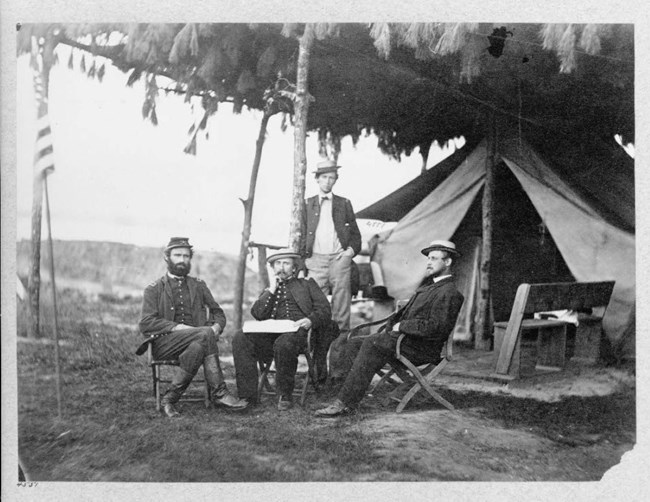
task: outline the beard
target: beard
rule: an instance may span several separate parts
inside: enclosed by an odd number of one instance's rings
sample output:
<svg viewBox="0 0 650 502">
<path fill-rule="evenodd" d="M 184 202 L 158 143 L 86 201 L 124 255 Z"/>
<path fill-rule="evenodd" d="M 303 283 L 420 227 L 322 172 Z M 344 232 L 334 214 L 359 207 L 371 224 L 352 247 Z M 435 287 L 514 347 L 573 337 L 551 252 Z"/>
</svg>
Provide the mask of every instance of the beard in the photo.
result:
<svg viewBox="0 0 650 502">
<path fill-rule="evenodd" d="M 291 273 L 279 272 L 276 276 L 280 281 L 285 282 L 289 280 L 293 275 L 293 273 Z"/>
<path fill-rule="evenodd" d="M 188 275 L 191 269 L 191 263 L 186 264 L 181 262 L 181 263 L 174 264 L 170 261 L 167 261 L 167 267 L 169 272 L 174 275 L 184 277 Z"/>
</svg>

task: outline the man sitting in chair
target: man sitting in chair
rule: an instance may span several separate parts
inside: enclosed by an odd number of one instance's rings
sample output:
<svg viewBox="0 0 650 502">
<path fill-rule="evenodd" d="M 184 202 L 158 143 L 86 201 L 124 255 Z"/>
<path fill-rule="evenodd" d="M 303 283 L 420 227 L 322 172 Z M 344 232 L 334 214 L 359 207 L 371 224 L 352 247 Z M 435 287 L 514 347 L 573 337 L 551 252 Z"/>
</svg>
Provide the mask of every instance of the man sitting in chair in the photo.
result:
<svg viewBox="0 0 650 502">
<path fill-rule="evenodd" d="M 354 413 L 375 373 L 389 362 L 397 362 L 395 351 L 398 339 L 401 334 L 406 335 L 401 345 L 401 353 L 416 366 L 439 361 L 442 347 L 453 329 L 464 299 L 455 286 L 450 272 L 454 257 L 458 255 L 455 244 L 449 241 L 435 240 L 420 252 L 427 257 L 426 277 L 405 306 L 392 315 L 378 332 L 365 338 L 335 401 L 328 406 L 315 412 L 317 417 L 334 417 Z"/>
<path fill-rule="evenodd" d="M 251 403 L 257 403 L 257 384 L 258 380 L 257 361 L 271 362 L 275 358 L 276 378 L 276 390 L 278 397 L 278 411 L 286 411 L 292 407 L 292 400 L 298 357 L 306 348 L 308 331 L 311 327 L 314 338 L 323 338 L 328 335 L 324 332 L 331 326 L 331 309 L 327 298 L 313 279 L 296 278 L 300 255 L 286 248 L 277 252 L 269 257 L 267 261 L 273 268 L 275 277 L 270 281 L 271 285 L 263 291 L 252 307 L 251 312 L 254 318 L 259 321 L 272 319 L 294 321 L 295 331 L 283 333 L 237 333 L 233 340 L 233 352 L 239 396 Z"/>
<path fill-rule="evenodd" d="M 179 413 L 175 406 L 199 369 L 203 364 L 205 378 L 210 390 L 210 398 L 213 403 L 233 409 L 244 409 L 247 403 L 234 397 L 227 388 L 219 362 L 217 342 L 226 324 L 224 312 L 214 298 L 204 281 L 189 276 L 193 251 L 187 238 L 173 236 L 164 251 L 164 259 L 167 264 L 168 273 L 145 288 L 139 329 L 147 339 L 135 353 L 141 354 L 146 352 L 148 343 L 152 344 L 153 358 L 160 360 L 178 360 L 179 364 L 170 386 L 161 401 L 164 411 L 168 417 L 177 417 Z"/>
</svg>

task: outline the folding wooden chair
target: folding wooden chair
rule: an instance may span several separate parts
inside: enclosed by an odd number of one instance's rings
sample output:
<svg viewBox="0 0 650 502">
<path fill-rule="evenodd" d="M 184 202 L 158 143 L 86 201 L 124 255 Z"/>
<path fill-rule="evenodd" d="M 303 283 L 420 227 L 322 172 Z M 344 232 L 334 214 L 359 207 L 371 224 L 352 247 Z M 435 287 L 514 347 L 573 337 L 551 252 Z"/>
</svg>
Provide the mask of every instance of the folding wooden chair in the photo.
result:
<svg viewBox="0 0 650 502">
<path fill-rule="evenodd" d="M 398 369 L 392 366 L 386 375 L 386 380 L 390 375 L 391 371 L 398 376 L 406 387 L 410 387 L 401 399 L 396 397 L 402 386 L 391 392 L 391 398 L 399 402 L 395 412 L 400 413 L 414 396 L 421 390 L 425 391 L 434 399 L 451 411 L 454 411 L 454 406 L 446 400 L 434 389 L 432 385 L 436 378 L 446 366 L 452 357 L 453 347 L 453 330 L 443 348 L 440 361 L 436 363 L 431 363 L 421 366 L 421 370 L 404 356 L 401 353 L 401 343 L 405 336 L 403 334 L 399 336 L 396 348 L 396 359 L 406 367 L 408 371 L 404 371 L 404 367 Z"/>
<path fill-rule="evenodd" d="M 390 394 L 391 399 L 398 401 L 396 412 L 400 413 L 408 403 L 420 390 L 424 390 L 432 397 L 452 412 L 456 408 L 433 389 L 432 383 L 452 358 L 453 352 L 453 330 L 445 343 L 441 352 L 441 358 L 440 362 L 421 365 L 421 370 L 401 353 L 401 343 L 406 335 L 402 334 L 398 337 L 396 348 L 396 358 L 401 364 L 390 364 L 390 368 L 381 370 L 377 373 L 381 378 L 376 384 L 371 387 L 368 393 L 371 394 L 384 383 L 391 382 L 398 385 Z M 360 335 L 359 333 L 362 329 L 385 322 L 388 318 L 366 323 L 353 328 L 348 336 L 348 340 L 353 337 L 365 337 L 369 335 Z M 403 390 L 408 390 L 401 398 L 397 397 Z M 396 377 L 400 380 L 396 381 L 392 377 Z"/>
<path fill-rule="evenodd" d="M 171 379 L 161 377 L 161 367 L 166 366 L 179 366 L 179 361 L 174 359 L 170 360 L 154 360 L 151 343 L 148 348 L 148 363 L 152 371 L 153 393 L 155 399 L 157 411 L 161 411 L 161 396 L 160 384 L 163 383 L 167 384 L 171 383 Z M 197 376 L 192 381 L 190 385 L 197 384 L 204 384 L 204 396 L 199 396 L 198 394 L 185 391 L 180 401 L 191 402 L 204 402 L 207 409 L 211 404 L 209 386 L 205 380 Z"/>
<path fill-rule="evenodd" d="M 307 365 L 307 371 L 302 373 L 303 379 L 302 387 L 294 390 L 294 395 L 300 397 L 300 406 L 304 407 L 310 382 L 316 393 L 319 388 L 314 361 L 314 347 L 311 339 L 313 330 L 309 329 L 307 336 L 307 349 L 300 354 L 305 357 Z M 275 390 L 269 381 L 269 375 L 276 373 L 273 364 L 273 360 L 268 363 L 258 359 L 260 373 L 257 390 L 258 396 L 258 402 L 260 402 L 262 395 L 276 395 Z M 296 374 L 301 376 L 301 373 Z"/>
</svg>

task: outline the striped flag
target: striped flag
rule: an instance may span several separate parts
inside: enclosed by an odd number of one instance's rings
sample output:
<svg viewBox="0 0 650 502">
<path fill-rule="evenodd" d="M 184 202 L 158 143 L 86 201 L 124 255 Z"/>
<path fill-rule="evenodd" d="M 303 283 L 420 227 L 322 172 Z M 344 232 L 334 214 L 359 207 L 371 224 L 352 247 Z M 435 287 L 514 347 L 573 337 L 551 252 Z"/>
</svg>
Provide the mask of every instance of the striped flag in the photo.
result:
<svg viewBox="0 0 650 502">
<path fill-rule="evenodd" d="M 48 110 L 48 99 L 46 86 L 43 77 L 43 72 L 42 55 L 39 54 L 39 45 L 34 36 L 32 42 L 32 57 L 33 79 L 35 95 L 37 107 L 37 125 L 36 148 L 34 164 L 34 175 L 47 174 L 54 170 L 54 164 L 53 145 Z"/>
</svg>

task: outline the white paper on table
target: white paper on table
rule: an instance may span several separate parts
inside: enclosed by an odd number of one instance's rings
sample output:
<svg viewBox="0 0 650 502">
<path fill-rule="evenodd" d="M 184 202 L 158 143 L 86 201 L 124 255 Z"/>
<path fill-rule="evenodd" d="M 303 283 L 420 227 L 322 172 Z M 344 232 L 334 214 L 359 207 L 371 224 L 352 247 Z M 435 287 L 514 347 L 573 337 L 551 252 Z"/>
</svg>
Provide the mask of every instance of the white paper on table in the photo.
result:
<svg viewBox="0 0 650 502">
<path fill-rule="evenodd" d="M 574 310 L 558 310 L 554 311 L 547 311 L 534 313 L 534 319 L 540 319 L 551 316 L 561 321 L 573 324 L 576 326 L 579 326 L 578 315 Z"/>
<path fill-rule="evenodd" d="M 245 321 L 243 327 L 243 333 L 282 333 L 295 332 L 299 329 L 292 320 L 280 320 L 268 319 L 270 320 L 256 321 Z"/>
</svg>

